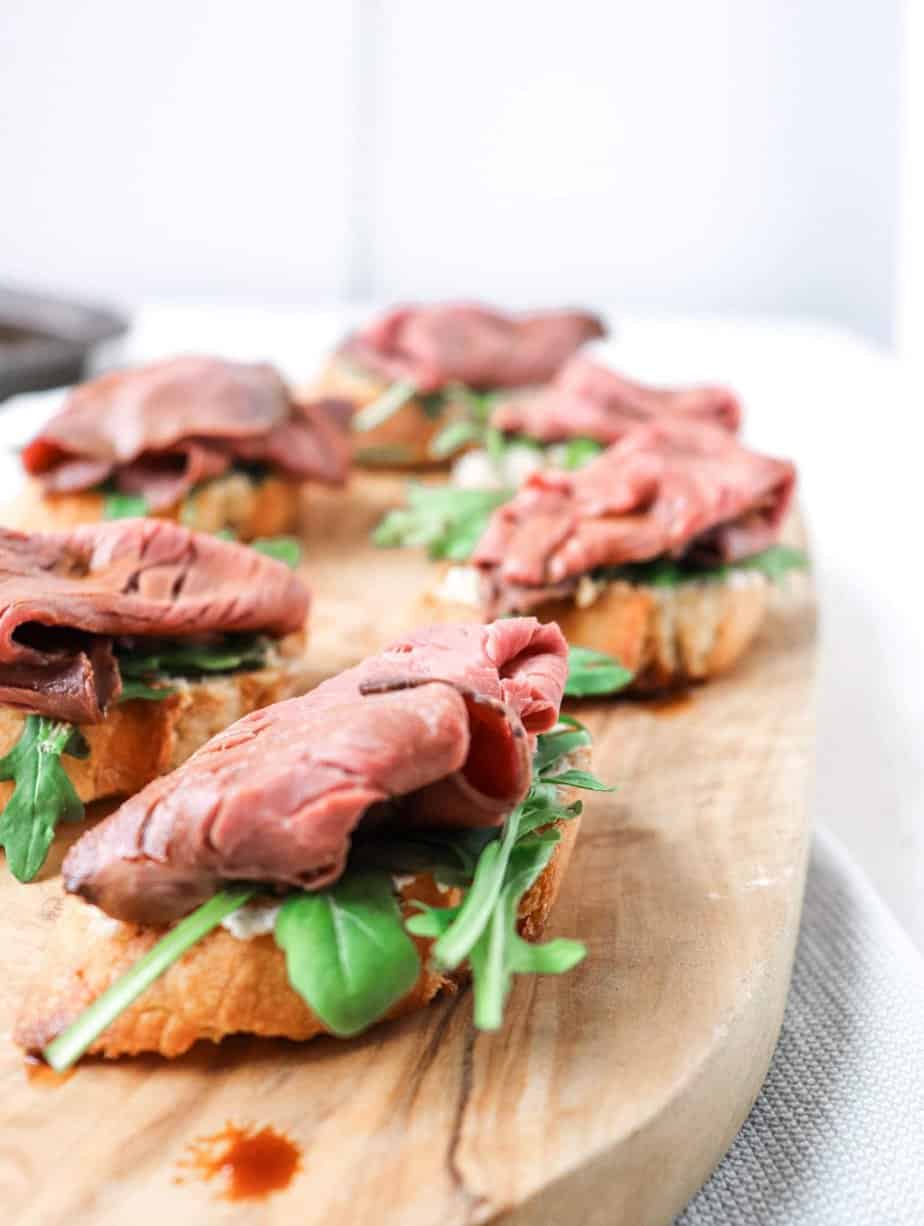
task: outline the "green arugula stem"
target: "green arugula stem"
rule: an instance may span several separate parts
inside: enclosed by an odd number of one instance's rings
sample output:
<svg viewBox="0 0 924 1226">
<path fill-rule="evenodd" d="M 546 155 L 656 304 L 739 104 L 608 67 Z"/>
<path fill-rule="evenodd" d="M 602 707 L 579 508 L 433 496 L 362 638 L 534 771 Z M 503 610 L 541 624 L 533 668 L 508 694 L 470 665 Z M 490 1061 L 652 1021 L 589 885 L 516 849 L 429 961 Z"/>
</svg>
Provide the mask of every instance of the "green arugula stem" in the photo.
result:
<svg viewBox="0 0 924 1226">
<path fill-rule="evenodd" d="M 455 969 L 464 960 L 483 932 L 500 895 L 509 858 L 517 837 L 523 806 L 519 805 L 507 818 L 501 839 L 488 845 L 480 856 L 471 888 L 466 894 L 457 917 L 450 930 L 438 939 L 433 948 L 433 957 L 437 964 L 446 969 Z"/>
<path fill-rule="evenodd" d="M 292 569 L 297 569 L 301 561 L 302 555 L 302 547 L 300 542 L 296 537 L 282 535 L 280 536 L 254 539 L 250 543 L 251 548 L 267 556 L 284 563 Z"/>
<path fill-rule="evenodd" d="M 42 1054 L 46 1062 L 55 1070 L 61 1072 L 71 1067 L 88 1049 L 99 1035 L 144 991 L 189 949 L 257 893 L 257 887 L 248 886 L 220 892 L 181 921 L 162 938 L 55 1039 L 47 1045 Z"/>
<path fill-rule="evenodd" d="M 355 414 L 352 420 L 353 429 L 362 432 L 372 430 L 385 422 L 396 413 L 417 394 L 418 389 L 415 383 L 409 380 L 402 380 L 394 383 L 374 401 Z"/>
<path fill-rule="evenodd" d="M 502 896 L 498 904 L 492 909 L 484 938 L 486 946 L 485 955 L 478 968 L 481 973 L 476 976 L 473 1018 L 476 1028 L 480 1030 L 498 1030 L 502 1025 L 504 1006 L 507 993 L 506 945 L 507 932 L 510 921 L 508 900 Z M 514 898 L 514 907 L 518 901 Z"/>
<path fill-rule="evenodd" d="M 108 521 L 126 518 L 143 517 L 148 514 L 148 504 L 146 498 L 141 495 L 124 494 L 112 488 L 103 490 L 103 518 Z"/>
</svg>

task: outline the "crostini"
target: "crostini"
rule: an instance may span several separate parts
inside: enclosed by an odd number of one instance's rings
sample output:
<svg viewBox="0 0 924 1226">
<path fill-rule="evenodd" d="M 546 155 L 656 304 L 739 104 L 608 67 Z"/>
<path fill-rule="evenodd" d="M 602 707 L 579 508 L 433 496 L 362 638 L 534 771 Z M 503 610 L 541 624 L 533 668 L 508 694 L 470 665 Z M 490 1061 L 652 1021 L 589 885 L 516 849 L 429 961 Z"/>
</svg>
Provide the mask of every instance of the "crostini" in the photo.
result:
<svg viewBox="0 0 924 1226">
<path fill-rule="evenodd" d="M 21 453 L 29 484 L 7 519 L 19 528 L 53 530 L 109 519 L 153 514 L 207 532 L 229 531 L 243 541 L 290 532 L 297 525 L 300 487 L 306 481 L 343 484 L 349 469 L 348 404 L 331 399 L 300 403 L 271 366 L 227 361 L 211 357 L 185 356 L 100 376 L 72 390 L 62 406 Z"/>
<path fill-rule="evenodd" d="M 359 463 L 417 467 L 442 462 L 454 447 L 445 447 L 446 432 L 455 420 L 483 419 L 496 393 L 545 383 L 583 343 L 606 334 L 600 318 L 581 311 L 555 311 L 510 315 L 472 302 L 395 307 L 348 336 L 329 360 L 310 394 L 348 399 L 355 406 L 356 458 Z"/>
<path fill-rule="evenodd" d="M 58 821 L 80 818 L 87 802 L 135 793 L 155 777 L 179 765 L 215 733 L 257 707 L 306 691 L 310 680 L 302 649 L 310 595 L 289 567 L 251 548 L 196 533 L 165 520 L 143 519 L 78 527 L 67 533 L 39 534 L 0 529 L 0 780 L 0 843 L 6 850 L 7 865 L 19 880 L 30 880 L 41 869 Z"/>
<path fill-rule="evenodd" d="M 559 709 L 567 672 L 566 645 L 558 628 L 526 617 L 482 625 L 425 627 L 302 697 L 248 716 L 212 740 L 179 770 L 153 783 L 75 843 L 65 861 L 62 879 L 72 897 L 57 922 L 46 964 L 23 1006 L 15 1034 L 20 1045 L 62 1069 L 87 1052 L 113 1057 L 149 1051 L 175 1057 L 197 1041 L 240 1032 L 305 1040 L 323 1032 L 349 1038 L 382 1019 L 410 1012 L 471 976 L 476 1026 L 497 1029 L 514 973 L 563 973 L 584 956 L 578 942 L 564 939 L 536 945 L 554 901 L 575 839 L 580 811 L 574 789 L 603 789 L 588 771 L 589 735 L 572 721 L 560 722 Z"/>
<path fill-rule="evenodd" d="M 393 513 L 376 534 L 380 544 L 429 543 L 431 554 L 446 560 L 421 602 L 420 620 L 450 620 L 527 613 L 558 622 L 570 643 L 612 656 L 633 674 L 629 689 L 642 694 L 705 680 L 732 667 L 753 640 L 764 619 L 772 582 L 805 562 L 804 555 L 779 543 L 795 480 L 793 465 L 746 450 L 728 431 L 702 421 L 662 421 L 656 426 L 637 427 L 579 471 L 543 470 L 529 477 L 518 492 L 416 488 L 407 509 Z M 459 495 L 468 501 L 460 515 Z"/>
</svg>

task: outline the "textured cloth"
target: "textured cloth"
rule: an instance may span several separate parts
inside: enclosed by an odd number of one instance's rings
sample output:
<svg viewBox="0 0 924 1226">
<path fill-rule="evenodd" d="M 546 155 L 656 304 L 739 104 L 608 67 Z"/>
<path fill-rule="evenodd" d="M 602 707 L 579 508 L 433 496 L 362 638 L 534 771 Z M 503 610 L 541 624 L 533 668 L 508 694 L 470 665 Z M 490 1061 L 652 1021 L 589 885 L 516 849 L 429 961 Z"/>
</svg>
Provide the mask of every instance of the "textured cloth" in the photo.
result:
<svg viewBox="0 0 924 1226">
<path fill-rule="evenodd" d="M 924 1222 L 924 961 L 859 870 L 832 836 L 819 834 L 814 847 L 792 985 L 780 1040 L 765 1084 L 750 1115 L 727 1156 L 674 1226 L 919 1226 Z"/>
</svg>

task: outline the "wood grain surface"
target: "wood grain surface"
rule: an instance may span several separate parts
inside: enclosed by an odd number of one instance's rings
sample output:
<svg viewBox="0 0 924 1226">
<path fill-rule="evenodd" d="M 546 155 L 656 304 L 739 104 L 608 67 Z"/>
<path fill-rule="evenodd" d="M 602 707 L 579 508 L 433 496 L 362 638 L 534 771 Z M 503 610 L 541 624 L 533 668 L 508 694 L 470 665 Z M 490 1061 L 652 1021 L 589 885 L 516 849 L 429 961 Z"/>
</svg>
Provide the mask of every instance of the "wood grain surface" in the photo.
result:
<svg viewBox="0 0 924 1226">
<path fill-rule="evenodd" d="M 300 1045 L 242 1038 L 198 1049 L 170 1065 L 156 1058 L 84 1065 L 60 1085 L 32 1076 L 8 1038 L 0 1046 L 0 1221 L 45 1226 L 160 1226 L 164 1223 L 330 1226 L 483 1223 L 667 1224 L 708 1176 L 742 1123 L 765 1075 L 781 1021 L 798 923 L 808 847 L 807 796 L 813 737 L 814 613 L 809 582 L 800 576 L 780 594 L 757 647 L 731 675 L 674 704 L 583 704 L 580 713 L 594 731 L 596 772 L 620 790 L 590 799 L 577 849 L 549 933 L 583 938 L 589 958 L 569 975 L 517 983 L 502 1032 L 485 1036 L 472 1030 L 469 992 L 347 1043 L 327 1038 Z M 380 508 L 400 495 L 400 484 L 366 478 L 352 497 L 314 494 L 308 499 L 306 572 L 316 591 L 310 659 L 320 678 L 408 628 L 402 620 L 423 581 L 426 563 L 413 552 L 379 554 L 362 543 Z M 264 1200 L 226 1201 L 220 1178 L 204 1182 L 182 1175 L 190 1144 L 230 1123 L 275 1129 L 299 1145 L 302 1165 L 287 1188 Z M 59 906 L 58 845 L 39 883 L 27 887 L 0 875 L 0 1031 L 7 1036 L 23 985 L 34 971 Z"/>
</svg>

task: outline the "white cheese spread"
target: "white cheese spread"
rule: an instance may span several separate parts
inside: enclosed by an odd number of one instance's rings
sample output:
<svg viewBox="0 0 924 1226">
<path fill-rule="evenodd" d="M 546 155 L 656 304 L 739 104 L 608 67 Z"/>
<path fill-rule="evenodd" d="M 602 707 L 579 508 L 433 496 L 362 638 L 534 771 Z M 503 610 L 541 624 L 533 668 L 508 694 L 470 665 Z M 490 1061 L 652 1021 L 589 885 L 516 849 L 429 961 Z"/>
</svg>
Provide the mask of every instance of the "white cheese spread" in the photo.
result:
<svg viewBox="0 0 924 1226">
<path fill-rule="evenodd" d="M 480 606 L 480 576 L 476 567 L 463 565 L 454 565 L 448 569 L 436 593 L 438 598 L 444 602 L 471 606 L 476 608 Z"/>
<path fill-rule="evenodd" d="M 246 940 L 262 935 L 272 933 L 282 904 L 265 900 L 250 901 L 223 919 L 221 924 L 235 939 Z"/>
</svg>

